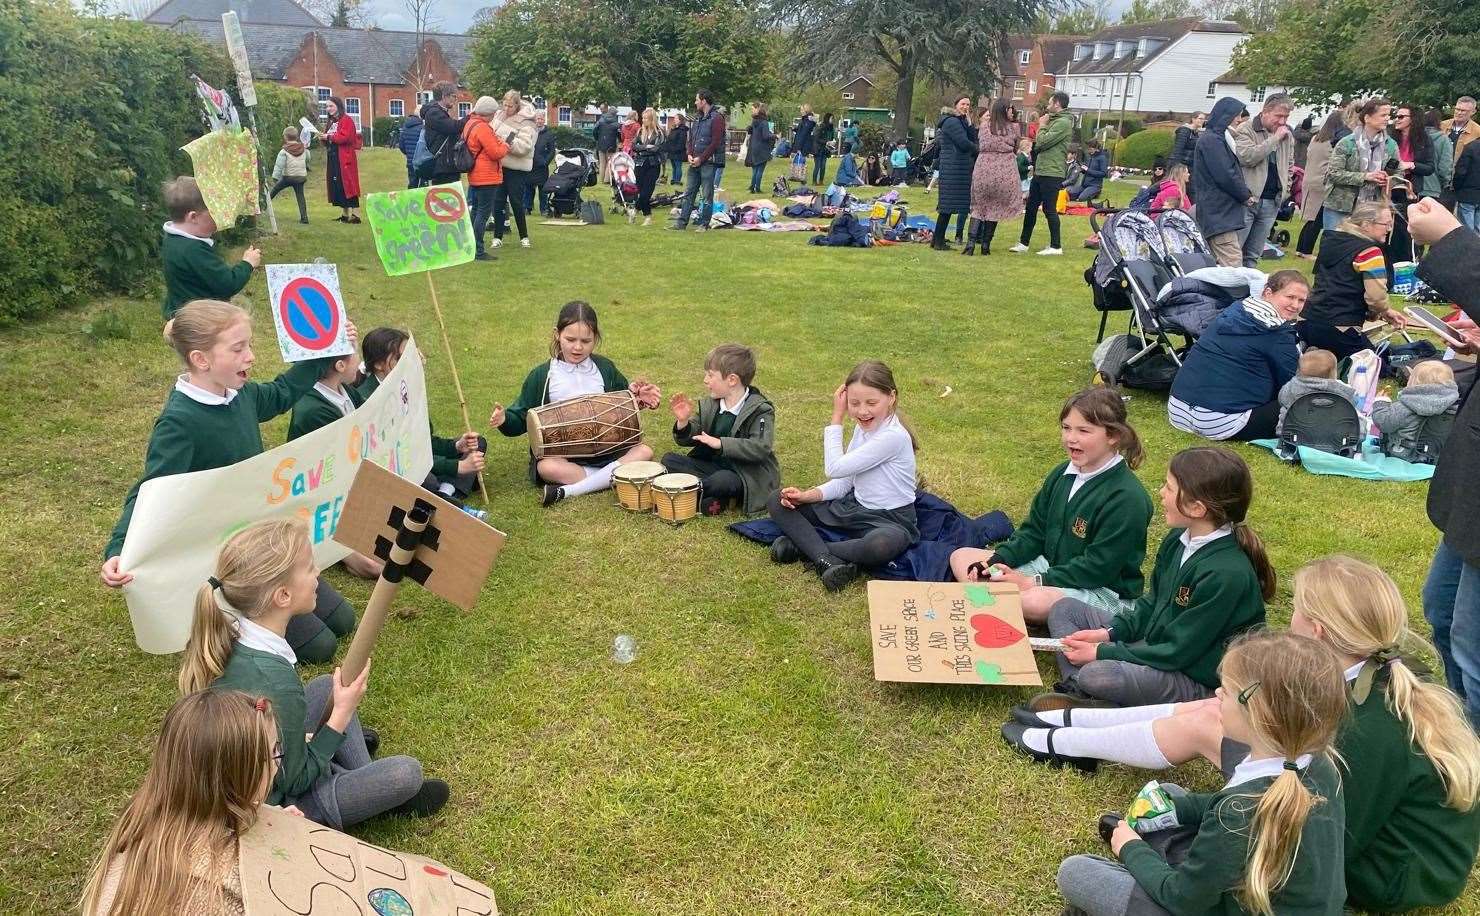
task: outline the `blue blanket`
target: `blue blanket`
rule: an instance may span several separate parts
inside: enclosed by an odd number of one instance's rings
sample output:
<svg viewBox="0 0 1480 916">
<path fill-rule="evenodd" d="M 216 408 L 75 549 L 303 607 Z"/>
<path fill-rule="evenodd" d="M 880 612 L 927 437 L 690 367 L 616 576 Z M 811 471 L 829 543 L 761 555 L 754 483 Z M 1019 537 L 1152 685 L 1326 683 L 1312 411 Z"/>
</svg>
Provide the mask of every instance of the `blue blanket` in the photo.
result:
<svg viewBox="0 0 1480 916">
<path fill-rule="evenodd" d="M 1410 463 L 1384 454 L 1372 439 L 1364 441 L 1361 459 L 1348 458 L 1302 446 L 1299 447 L 1299 463 L 1307 470 L 1316 474 L 1341 476 L 1372 480 L 1408 482 L 1428 480 L 1432 478 L 1435 469 L 1433 465 Z M 1275 451 L 1278 444 L 1275 439 L 1252 440 L 1251 444 Z"/>
<path fill-rule="evenodd" d="M 921 540 L 885 566 L 870 572 L 876 578 L 919 581 L 952 581 L 948 558 L 954 550 L 963 547 L 981 547 L 1007 539 L 1015 530 L 1010 519 L 998 510 L 973 519 L 960 513 L 954 506 L 927 492 L 919 491 L 915 505 Z M 779 527 L 768 518 L 730 524 L 731 530 L 752 541 L 767 545 L 781 535 Z M 834 542 L 846 539 L 848 535 L 831 528 L 819 526 L 818 530 L 824 541 Z"/>
</svg>

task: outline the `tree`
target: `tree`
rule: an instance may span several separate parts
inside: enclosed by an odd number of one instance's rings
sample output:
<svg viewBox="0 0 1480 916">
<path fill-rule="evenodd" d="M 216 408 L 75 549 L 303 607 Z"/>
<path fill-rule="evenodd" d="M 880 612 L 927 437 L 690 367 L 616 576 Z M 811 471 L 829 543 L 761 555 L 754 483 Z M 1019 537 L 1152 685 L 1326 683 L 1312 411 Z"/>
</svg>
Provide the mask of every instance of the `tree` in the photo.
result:
<svg viewBox="0 0 1480 916">
<path fill-rule="evenodd" d="M 414 65 L 415 71 L 411 76 L 410 83 L 417 94 L 428 90 L 431 76 L 428 72 L 426 57 L 426 34 L 440 28 L 440 19 L 435 16 L 434 11 L 437 0 L 404 0 L 403 6 L 412 19 L 415 36 L 416 55 Z"/>
<path fill-rule="evenodd" d="M 1448 102 L 1480 86 L 1480 48 L 1473 39 L 1480 30 L 1480 5 L 1470 0 L 1431 0 L 1427 7 L 1383 3 L 1378 0 L 1293 0 L 1281 10 L 1272 29 L 1256 34 L 1236 52 L 1232 65 L 1253 84 L 1290 86 L 1298 102 L 1329 107 L 1333 98 L 1343 99 L 1379 93 L 1406 103 L 1430 107 Z"/>
<path fill-rule="evenodd" d="M 1090 35 L 1110 25 L 1110 0 L 1076 0 L 1054 13 L 1046 14 L 1040 18 L 1040 26 L 1034 31 L 1046 31 L 1053 34 L 1068 35 Z"/>
<path fill-rule="evenodd" d="M 1206 18 L 1236 21 L 1255 34 L 1267 31 L 1274 27 L 1280 11 L 1286 4 L 1286 0 L 1203 0 L 1198 13 Z"/>
<path fill-rule="evenodd" d="M 1123 24 L 1160 21 L 1185 17 L 1195 14 L 1190 0 L 1134 0 L 1121 15 L 1118 21 Z"/>
<path fill-rule="evenodd" d="M 577 104 L 589 101 L 621 102 L 640 107 L 662 100 L 684 106 L 699 88 L 709 88 L 722 103 L 766 97 L 771 88 L 768 39 L 743 0 L 687 0 L 687 12 L 676 13 L 666 0 L 511 0 L 474 28 L 466 79 L 479 88 L 520 87 Z"/>
<path fill-rule="evenodd" d="M 941 84 L 966 86 L 973 90 L 984 90 L 999 82 L 998 63 L 1002 41 L 1010 34 L 1029 32 L 1040 19 L 1058 11 L 1060 0 L 1002 0 L 990 4 L 974 0 L 776 0 L 771 11 L 779 24 L 791 27 L 791 62 L 798 75 L 815 82 L 830 82 L 856 70 L 859 60 L 881 59 L 897 77 L 894 99 L 894 137 L 907 136 L 917 77 L 932 78 Z"/>
<path fill-rule="evenodd" d="M 316 18 L 331 27 L 348 28 L 357 28 L 368 27 L 373 24 L 371 15 L 363 6 L 363 0 L 306 0 L 300 4 Z"/>
</svg>

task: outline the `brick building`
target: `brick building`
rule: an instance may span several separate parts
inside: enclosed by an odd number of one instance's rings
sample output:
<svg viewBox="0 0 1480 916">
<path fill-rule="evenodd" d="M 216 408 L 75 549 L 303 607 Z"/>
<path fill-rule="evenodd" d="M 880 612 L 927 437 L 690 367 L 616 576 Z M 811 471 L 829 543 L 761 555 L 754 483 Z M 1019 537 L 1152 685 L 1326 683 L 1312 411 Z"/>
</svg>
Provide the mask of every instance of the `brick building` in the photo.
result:
<svg viewBox="0 0 1480 916">
<path fill-rule="evenodd" d="M 415 112 L 429 98 L 433 85 L 444 80 L 464 85 L 461 76 L 469 57 L 469 37 L 462 35 L 328 27 L 322 24 L 292 0 L 166 0 L 144 21 L 193 35 L 225 47 L 221 14 L 233 9 L 241 20 L 243 36 L 255 77 L 307 90 L 322 103 L 332 95 L 343 99 L 347 112 L 364 131 L 376 117 L 401 117 Z M 472 97 L 463 92 L 458 111 L 464 115 L 471 106 Z"/>
<path fill-rule="evenodd" d="M 1002 79 L 1001 94 L 1013 100 L 1023 109 L 1032 109 L 1045 101 L 1056 88 L 1055 73 L 1062 71 L 1072 55 L 1075 45 L 1083 36 L 1047 35 L 1010 36 L 1004 41 L 998 63 Z"/>
</svg>

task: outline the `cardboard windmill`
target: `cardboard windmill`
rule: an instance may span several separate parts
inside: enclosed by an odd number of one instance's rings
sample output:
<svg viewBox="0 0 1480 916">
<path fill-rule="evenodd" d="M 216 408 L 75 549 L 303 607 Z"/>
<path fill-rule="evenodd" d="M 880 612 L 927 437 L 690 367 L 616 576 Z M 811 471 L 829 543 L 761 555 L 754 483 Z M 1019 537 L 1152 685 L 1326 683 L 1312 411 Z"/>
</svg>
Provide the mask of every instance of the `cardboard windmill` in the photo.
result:
<svg viewBox="0 0 1480 916">
<path fill-rule="evenodd" d="M 945 583 L 871 580 L 868 595 L 875 679 L 885 681 L 1021 686 L 1042 684 L 1026 629 L 1017 586 L 1003 582 Z"/>
<path fill-rule="evenodd" d="M 505 534 L 464 512 L 451 502 L 371 462 L 361 462 L 333 537 L 337 542 L 367 556 L 375 556 L 384 562 L 384 569 L 374 588 L 342 664 L 342 679 L 349 683 L 363 670 L 402 582 L 407 578 L 464 610 L 472 609 L 482 585 L 506 539 Z"/>
</svg>

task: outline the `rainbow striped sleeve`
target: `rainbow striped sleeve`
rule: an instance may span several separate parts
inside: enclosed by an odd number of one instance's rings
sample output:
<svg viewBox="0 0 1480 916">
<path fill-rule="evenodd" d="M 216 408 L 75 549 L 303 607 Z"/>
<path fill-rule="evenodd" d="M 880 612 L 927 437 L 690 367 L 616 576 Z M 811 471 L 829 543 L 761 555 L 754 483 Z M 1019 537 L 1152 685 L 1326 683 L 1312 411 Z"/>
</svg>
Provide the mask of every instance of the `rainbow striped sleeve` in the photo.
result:
<svg viewBox="0 0 1480 916">
<path fill-rule="evenodd" d="M 1354 258 L 1352 263 L 1355 270 L 1365 278 L 1386 281 L 1386 265 L 1382 250 L 1377 246 L 1371 246 L 1360 251 Z"/>
</svg>

